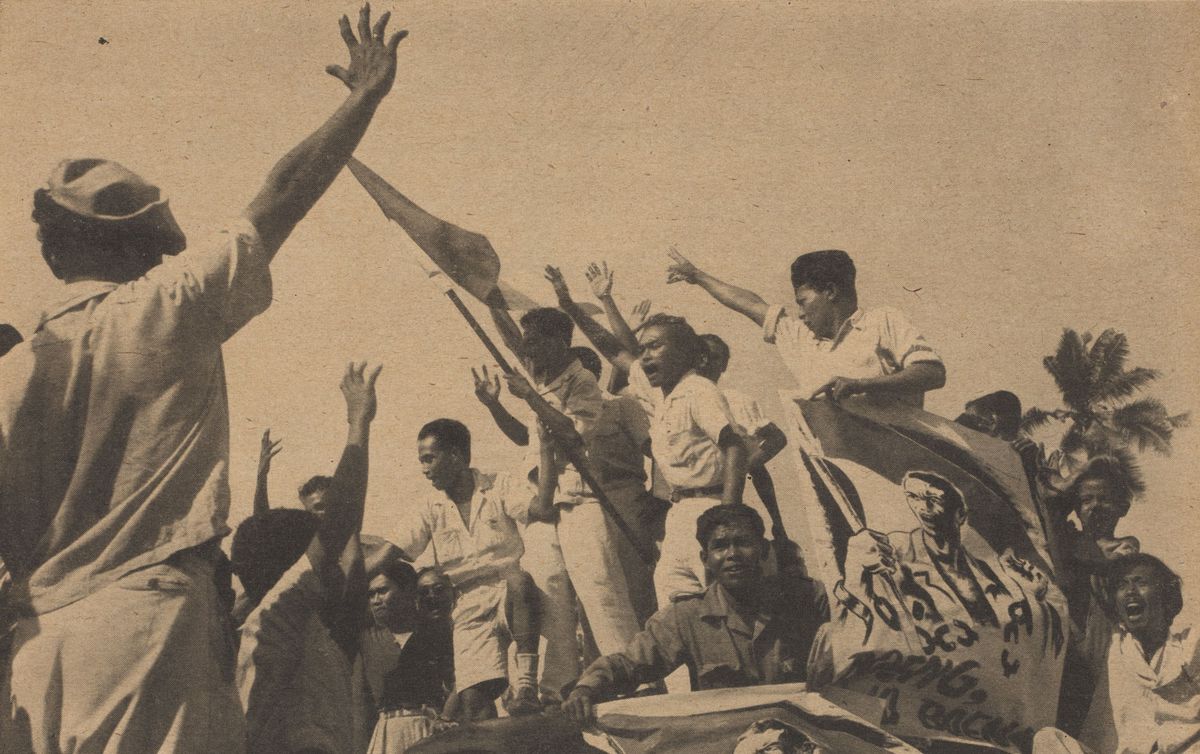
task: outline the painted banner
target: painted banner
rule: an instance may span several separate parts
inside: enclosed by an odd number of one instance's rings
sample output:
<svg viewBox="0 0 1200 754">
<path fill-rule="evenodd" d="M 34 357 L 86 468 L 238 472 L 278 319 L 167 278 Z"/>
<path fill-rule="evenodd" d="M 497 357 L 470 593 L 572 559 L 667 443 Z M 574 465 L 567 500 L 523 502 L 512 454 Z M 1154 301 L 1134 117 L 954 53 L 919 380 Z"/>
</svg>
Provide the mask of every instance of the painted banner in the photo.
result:
<svg viewBox="0 0 1200 754">
<path fill-rule="evenodd" d="M 883 700 L 883 713 L 875 722 L 898 735 L 924 740 L 973 741 L 1009 751 L 1029 751 L 1036 730 L 1054 724 L 1068 626 L 1065 600 L 1054 579 L 1046 533 L 1017 453 L 1004 442 L 909 406 L 857 399 L 834 402 L 785 399 L 789 432 L 802 478 L 811 480 L 814 497 L 804 510 L 814 552 L 808 554 L 809 567 L 828 587 L 834 618 L 819 640 L 809 684 L 844 691 L 846 699 L 870 697 Z"/>
</svg>

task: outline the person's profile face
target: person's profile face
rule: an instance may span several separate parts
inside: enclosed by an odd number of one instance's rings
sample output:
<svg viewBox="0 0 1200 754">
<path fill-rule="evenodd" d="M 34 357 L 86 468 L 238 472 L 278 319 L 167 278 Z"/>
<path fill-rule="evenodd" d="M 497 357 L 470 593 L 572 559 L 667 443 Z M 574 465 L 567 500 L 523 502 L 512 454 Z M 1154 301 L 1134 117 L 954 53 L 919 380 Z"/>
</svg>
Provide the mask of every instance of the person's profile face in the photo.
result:
<svg viewBox="0 0 1200 754">
<path fill-rule="evenodd" d="M 523 334 L 521 344 L 521 356 L 524 363 L 531 372 L 539 375 L 555 364 L 561 363 L 566 358 L 566 354 L 569 344 L 564 343 L 562 339 L 555 335 L 541 332 L 534 328 L 527 328 Z"/>
<path fill-rule="evenodd" d="M 640 362 L 647 379 L 653 387 L 674 386 L 693 366 L 691 355 L 682 346 L 669 328 L 658 325 L 652 325 L 643 329 L 638 340 L 641 351 Z"/>
<path fill-rule="evenodd" d="M 463 465 L 460 454 L 451 449 L 443 448 L 437 437 L 430 435 L 418 441 L 418 458 L 423 474 L 436 490 L 443 491 L 448 490 L 462 471 Z"/>
<path fill-rule="evenodd" d="M 1169 628 L 1169 621 L 1166 614 L 1165 585 L 1161 583 L 1160 576 L 1153 567 L 1147 564 L 1140 564 L 1131 568 L 1118 579 L 1114 587 L 1115 607 L 1119 624 L 1128 631 L 1139 637 L 1159 634 Z"/>
<path fill-rule="evenodd" d="M 799 310 L 799 318 L 817 338 L 832 339 L 836 334 L 836 326 L 837 312 L 834 304 L 835 290 L 820 290 L 812 287 L 807 284 L 803 284 L 795 289 L 795 300 Z"/>
<path fill-rule="evenodd" d="M 1078 508 L 1077 513 L 1085 533 L 1095 538 L 1113 536 L 1117 524 L 1125 512 L 1125 502 L 1111 483 L 1107 479 L 1097 478 L 1089 478 L 1079 483 L 1077 490 Z"/>
<path fill-rule="evenodd" d="M 706 569 L 714 579 L 727 589 L 734 591 L 741 590 L 761 580 L 763 560 L 766 549 L 765 541 L 750 525 L 736 522 L 732 524 L 721 524 L 714 528 L 708 537 L 708 541 L 700 555 Z"/>
<path fill-rule="evenodd" d="M 931 535 L 940 536 L 957 531 L 961 525 L 964 517 L 963 512 L 951 495 L 944 490 L 924 480 L 911 477 L 904 480 L 903 489 L 906 501 L 923 530 Z"/>
</svg>

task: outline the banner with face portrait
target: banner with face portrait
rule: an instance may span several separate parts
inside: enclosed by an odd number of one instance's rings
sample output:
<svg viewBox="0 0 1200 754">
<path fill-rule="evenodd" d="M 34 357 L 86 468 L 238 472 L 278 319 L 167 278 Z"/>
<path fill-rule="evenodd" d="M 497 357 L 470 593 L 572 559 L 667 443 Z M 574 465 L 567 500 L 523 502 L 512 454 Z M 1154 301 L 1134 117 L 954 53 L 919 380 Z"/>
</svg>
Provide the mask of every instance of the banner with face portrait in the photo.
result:
<svg viewBox="0 0 1200 754">
<path fill-rule="evenodd" d="M 815 552 L 807 553 L 808 567 L 829 589 L 833 619 L 819 640 L 809 685 L 826 687 L 852 708 L 861 699 L 863 714 L 883 700 L 881 726 L 899 735 L 912 738 L 972 741 L 1010 751 L 1028 751 L 1037 729 L 1054 724 L 1068 625 L 1065 600 L 1055 581 L 1044 526 L 1017 453 L 1007 443 L 909 406 L 857 398 L 838 403 L 787 398 L 788 430 L 802 478 L 811 482 L 811 497 L 801 501 Z"/>
</svg>

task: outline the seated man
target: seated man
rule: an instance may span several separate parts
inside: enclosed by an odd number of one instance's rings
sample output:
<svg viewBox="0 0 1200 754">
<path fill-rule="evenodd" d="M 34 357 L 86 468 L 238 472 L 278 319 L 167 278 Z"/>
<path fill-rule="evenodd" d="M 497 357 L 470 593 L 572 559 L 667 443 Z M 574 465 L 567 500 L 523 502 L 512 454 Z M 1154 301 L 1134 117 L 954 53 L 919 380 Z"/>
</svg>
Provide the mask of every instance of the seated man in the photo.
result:
<svg viewBox="0 0 1200 754">
<path fill-rule="evenodd" d="M 697 690 L 797 682 L 806 680 L 806 662 L 817 629 L 829 620 L 829 605 L 820 583 L 788 574 L 771 580 L 763 576 L 763 562 L 767 555 L 763 521 L 753 509 L 740 503 L 713 506 L 700 516 L 695 527 L 701 559 L 713 582 L 702 594 L 685 597 L 658 611 L 623 652 L 599 658 L 583 673 L 564 705 L 564 711 L 577 722 L 588 723 L 594 718 L 593 704 L 619 694 L 632 692 L 638 685 L 663 679 L 682 664 L 687 666 Z"/>
<path fill-rule="evenodd" d="M 453 686 L 453 656 L 450 615 L 435 603 L 424 611 L 418 598 L 418 576 L 410 564 L 393 557 L 383 564 L 369 582 L 368 593 L 374 625 L 365 632 L 362 642 L 363 673 L 372 710 L 378 713 L 367 754 L 398 754 L 434 732 Z"/>
<path fill-rule="evenodd" d="M 352 669 L 366 608 L 366 592 L 359 538 L 367 483 L 369 433 L 376 409 L 374 384 L 380 368 L 365 374 L 365 364 L 349 366 L 341 384 L 347 407 L 348 437 L 332 483 L 326 514 L 320 519 L 305 553 L 289 568 L 284 561 L 296 555 L 286 546 L 267 551 L 279 561 L 265 561 L 239 571 L 248 589 L 261 590 L 263 574 L 283 574 L 270 586 L 242 626 L 236 679 L 246 716 L 247 750 L 261 754 L 340 753 L 358 750 L 354 710 Z"/>
<path fill-rule="evenodd" d="M 454 670 L 463 720 L 476 720 L 496 716 L 494 703 L 507 686 L 507 646 L 510 639 L 516 644 L 518 673 L 509 713 L 521 714 L 539 711 L 537 692 L 538 611 L 536 589 L 528 575 L 518 565 L 524 550 L 519 528 L 528 520 L 532 490 L 529 485 L 506 474 L 486 474 L 471 466 L 471 435 L 463 423 L 443 418 L 428 423 L 418 432 L 418 458 L 425 475 L 437 493 L 407 512 L 405 522 L 391 539 L 411 561 L 431 547 L 434 562 L 451 581 L 457 594 L 453 615 Z"/>
</svg>

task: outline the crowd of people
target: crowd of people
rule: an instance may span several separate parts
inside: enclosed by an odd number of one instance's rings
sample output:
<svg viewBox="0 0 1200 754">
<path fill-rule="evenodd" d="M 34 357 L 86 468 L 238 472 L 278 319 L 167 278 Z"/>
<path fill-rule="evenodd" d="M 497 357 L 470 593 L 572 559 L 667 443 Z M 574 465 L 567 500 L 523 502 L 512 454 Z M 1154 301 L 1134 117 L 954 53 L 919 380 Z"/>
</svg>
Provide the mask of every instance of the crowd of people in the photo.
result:
<svg viewBox="0 0 1200 754">
<path fill-rule="evenodd" d="M 253 514 L 229 534 L 228 417 L 222 344 L 271 304 L 271 264 L 287 237 L 345 165 L 392 84 L 401 32 L 386 36 L 387 13 L 373 23 L 365 6 L 355 28 L 341 18 L 350 66 L 328 68 L 350 91 L 342 106 L 277 164 L 244 214 L 211 243 L 189 244 L 158 189 L 113 161 L 64 160 L 33 197 L 43 259 L 65 288 L 25 341 L 3 329 L 7 353 L 0 361 L 0 556 L 2 560 L 0 750 L 7 752 L 400 752 L 449 726 L 558 709 L 583 725 L 594 720 L 595 704 L 621 696 L 805 681 L 823 672 L 811 648 L 832 614 L 825 585 L 809 577 L 799 547 L 788 538 L 769 466 L 788 441 L 754 399 L 723 384 L 732 349 L 716 335 L 697 333 L 686 319 L 639 307 L 632 323 L 616 308 L 607 264 L 584 271 L 608 319 L 605 327 L 578 305 L 558 268 L 545 268 L 559 306 L 526 311 L 516 322 L 503 307 L 491 308 L 496 328 L 525 371 L 475 372 L 474 392 L 508 440 L 529 450 L 518 468 L 495 469 L 463 422 L 447 416 L 426 423 L 415 438 L 415 463 L 429 483 L 427 497 L 406 503 L 402 526 L 369 535 L 362 532 L 379 366 L 351 362 L 342 377 L 347 437 L 337 468 L 302 485 L 296 507 L 271 507 L 267 479 L 279 444 L 263 433 Z M 1020 401 L 1003 391 L 968 402 L 959 423 L 1011 443 L 1027 469 L 1032 495 L 1052 524 L 1057 582 L 1069 601 L 1070 638 L 1058 727 L 1038 735 L 1039 745 L 1107 752 L 1174 752 L 1200 746 L 1200 660 L 1192 628 L 1175 620 L 1183 608 L 1180 578 L 1116 527 L 1142 489 L 1117 460 L 1097 457 L 1062 490 L 1047 480 L 1039 448 L 1019 434 Z M 705 273 L 673 249 L 667 279 L 697 287 L 762 329 L 806 397 L 837 402 L 858 395 L 921 407 L 926 393 L 944 386 L 947 370 L 934 348 L 902 311 L 859 305 L 852 257 L 837 249 L 800 254 L 790 266 L 795 311 Z M 956 532 L 966 518 L 962 497 L 947 480 L 915 469 L 903 486 L 920 520 L 945 519 Z M 949 542 L 938 565 L 967 605 L 984 602 L 971 555 Z M 856 568 L 894 569 L 911 542 L 872 539 L 855 548 Z M 505 391 L 535 417 L 529 426 L 505 405 Z M 769 518 L 742 502 L 748 479 Z"/>
</svg>

